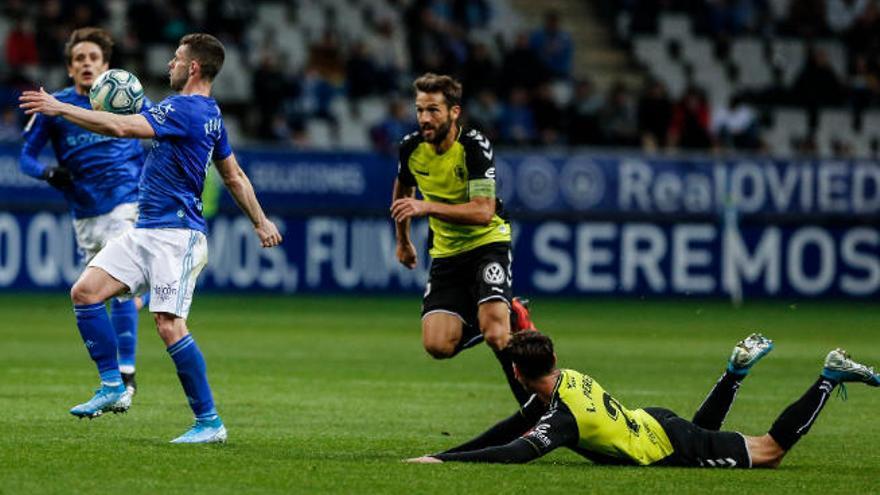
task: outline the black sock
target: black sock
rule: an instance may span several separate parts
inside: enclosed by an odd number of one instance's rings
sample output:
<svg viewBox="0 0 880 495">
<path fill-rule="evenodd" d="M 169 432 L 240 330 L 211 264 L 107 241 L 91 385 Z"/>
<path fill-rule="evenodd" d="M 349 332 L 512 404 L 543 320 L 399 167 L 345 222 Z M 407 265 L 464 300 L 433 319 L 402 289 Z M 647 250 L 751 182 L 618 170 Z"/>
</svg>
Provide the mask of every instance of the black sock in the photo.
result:
<svg viewBox="0 0 880 495">
<path fill-rule="evenodd" d="M 746 375 L 738 375 L 726 371 L 716 383 L 693 417 L 692 422 L 698 426 L 708 430 L 719 431 L 732 405 L 742 381 Z"/>
<path fill-rule="evenodd" d="M 509 353 L 509 349 L 506 348 L 499 351 L 494 351 L 496 357 L 501 365 L 503 371 L 513 394 L 519 405 L 521 406 L 525 404 L 531 396 L 531 395 L 519 382 L 515 377 L 513 370 L 512 361 Z"/>
<path fill-rule="evenodd" d="M 820 413 L 837 382 L 821 377 L 805 392 L 803 396 L 784 410 L 771 427 L 769 433 L 780 446 L 787 451 L 804 435 L 808 432 Z"/>
</svg>

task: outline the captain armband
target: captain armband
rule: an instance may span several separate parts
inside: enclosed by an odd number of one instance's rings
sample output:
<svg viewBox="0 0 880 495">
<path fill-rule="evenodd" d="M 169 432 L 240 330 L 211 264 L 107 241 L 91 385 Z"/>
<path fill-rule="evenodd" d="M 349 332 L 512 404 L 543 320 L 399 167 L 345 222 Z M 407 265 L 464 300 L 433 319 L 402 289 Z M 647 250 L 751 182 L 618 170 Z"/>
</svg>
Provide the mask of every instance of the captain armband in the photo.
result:
<svg viewBox="0 0 880 495">
<path fill-rule="evenodd" d="M 492 179 L 476 179 L 468 181 L 468 194 L 469 198 L 484 197 L 495 198 L 496 195 L 495 190 L 495 181 Z"/>
</svg>

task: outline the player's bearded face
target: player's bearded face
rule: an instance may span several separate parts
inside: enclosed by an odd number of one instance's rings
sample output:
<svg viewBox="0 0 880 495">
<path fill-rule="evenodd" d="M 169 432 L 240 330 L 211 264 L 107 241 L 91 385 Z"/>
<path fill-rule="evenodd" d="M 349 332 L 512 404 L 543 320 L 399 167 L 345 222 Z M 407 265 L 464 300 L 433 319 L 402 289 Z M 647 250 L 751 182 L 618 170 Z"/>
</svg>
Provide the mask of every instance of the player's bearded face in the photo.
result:
<svg viewBox="0 0 880 495">
<path fill-rule="evenodd" d="M 453 120 L 450 114 L 446 120 L 446 121 L 439 124 L 424 124 L 421 126 L 423 137 L 432 144 L 438 144 L 444 141 L 450 131 Z"/>
<path fill-rule="evenodd" d="M 418 92 L 416 99 L 416 107 L 418 120 L 420 131 L 424 140 L 432 144 L 441 144 L 447 137 L 455 120 L 455 116 L 446 103 L 442 93 L 428 93 Z"/>
<path fill-rule="evenodd" d="M 189 67 L 191 62 L 185 54 L 185 47 L 181 46 L 176 50 L 174 58 L 169 63 L 169 70 L 170 86 L 172 90 L 179 91 L 183 89 L 189 78 Z"/>
</svg>

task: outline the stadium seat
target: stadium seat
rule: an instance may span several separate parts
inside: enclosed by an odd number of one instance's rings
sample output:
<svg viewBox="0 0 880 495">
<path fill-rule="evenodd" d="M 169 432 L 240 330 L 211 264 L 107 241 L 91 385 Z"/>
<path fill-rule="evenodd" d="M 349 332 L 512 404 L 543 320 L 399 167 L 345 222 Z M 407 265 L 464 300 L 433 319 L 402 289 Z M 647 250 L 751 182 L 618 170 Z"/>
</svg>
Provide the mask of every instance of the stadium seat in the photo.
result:
<svg viewBox="0 0 880 495">
<path fill-rule="evenodd" d="M 733 91 L 732 86 L 728 79 L 726 74 L 722 71 L 718 65 L 706 64 L 701 65 L 694 65 L 694 82 L 700 87 L 705 89 L 710 105 L 714 107 L 727 104 Z"/>
<path fill-rule="evenodd" d="M 768 146 L 779 156 L 790 156 L 795 153 L 792 145 L 793 139 L 802 139 L 808 134 L 808 117 L 804 110 L 796 108 L 777 108 L 773 113 L 773 124 L 764 134 L 764 138 L 767 142 Z"/>
<path fill-rule="evenodd" d="M 682 46 L 682 54 L 685 60 L 696 67 L 711 65 L 718 65 L 714 53 L 714 49 L 711 41 L 705 38 L 695 38 Z"/>
<path fill-rule="evenodd" d="M 766 87 L 772 83 L 772 75 L 765 56 L 763 44 L 759 39 L 753 38 L 742 38 L 734 41 L 731 50 L 731 58 L 739 70 L 739 77 L 737 87 L 740 89 L 760 89 Z"/>
<path fill-rule="evenodd" d="M 647 67 L 650 67 L 658 61 L 665 61 L 667 57 L 665 42 L 658 38 L 641 36 L 635 38 L 633 42 L 635 59 Z"/>
<path fill-rule="evenodd" d="M 782 69 L 784 84 L 789 85 L 793 83 L 799 74 L 805 62 L 806 56 L 806 48 L 804 44 L 801 40 L 793 39 L 779 39 L 771 42 L 771 64 Z"/>
<path fill-rule="evenodd" d="M 226 129 L 228 138 L 231 143 L 240 143 L 245 139 L 239 119 L 235 115 L 225 114 L 223 117 L 223 122 Z"/>
<path fill-rule="evenodd" d="M 386 113 L 387 102 L 383 98 L 377 97 L 369 97 L 371 98 L 366 98 L 360 102 L 360 120 L 365 126 L 369 127 L 377 123 L 385 117 Z"/>
<path fill-rule="evenodd" d="M 680 64 L 674 62 L 660 61 L 649 68 L 653 76 L 664 83 L 668 89 L 670 95 L 674 98 L 678 98 L 683 94 L 688 82 L 684 69 Z"/>
<path fill-rule="evenodd" d="M 660 16 L 658 20 L 658 33 L 661 39 L 666 40 L 674 40 L 684 41 L 692 39 L 691 19 L 685 14 L 673 14 L 665 13 Z"/>
<path fill-rule="evenodd" d="M 352 150 L 367 149 L 371 146 L 368 129 L 363 124 L 356 120 L 340 120 L 339 139 L 338 146 L 345 150 Z"/>
<path fill-rule="evenodd" d="M 880 158 L 876 152 L 872 149 L 872 145 L 875 141 L 880 145 L 880 111 L 875 110 L 866 112 L 862 117 L 862 124 L 860 130 L 854 132 L 852 141 L 854 152 L 857 157 L 869 157 L 875 159 Z"/>
<path fill-rule="evenodd" d="M 260 3 L 256 9 L 256 24 L 263 26 L 272 26 L 279 32 L 288 26 L 288 17 L 289 15 L 288 8 L 283 2 L 272 2 L 268 3 Z"/>
<path fill-rule="evenodd" d="M 816 42 L 816 46 L 824 50 L 828 55 L 830 64 L 839 78 L 844 79 L 847 77 L 847 58 L 846 49 L 840 41 L 834 40 L 824 40 Z"/>
<path fill-rule="evenodd" d="M 214 87 L 214 94 L 217 99 L 227 102 L 238 103 L 243 103 L 249 101 L 252 95 L 251 80 L 240 50 L 237 47 L 231 46 L 226 47 L 226 56 L 224 64 L 224 68 L 217 77 Z"/>
<path fill-rule="evenodd" d="M 325 120 L 309 119 L 306 125 L 306 133 L 310 147 L 319 150 L 328 150 L 334 147 L 334 141 L 330 125 Z"/>
<path fill-rule="evenodd" d="M 174 55 L 174 48 L 168 45 L 162 44 L 151 44 L 146 49 L 146 66 L 147 72 L 150 77 L 155 77 L 160 78 L 167 77 L 168 71 L 168 64 L 170 60 Z"/>
<path fill-rule="evenodd" d="M 825 109 L 820 112 L 816 135 L 818 150 L 820 155 L 826 157 L 832 156 L 832 145 L 833 141 L 843 139 L 852 144 L 851 138 L 854 134 L 852 128 L 852 113 L 846 109 Z"/>
</svg>

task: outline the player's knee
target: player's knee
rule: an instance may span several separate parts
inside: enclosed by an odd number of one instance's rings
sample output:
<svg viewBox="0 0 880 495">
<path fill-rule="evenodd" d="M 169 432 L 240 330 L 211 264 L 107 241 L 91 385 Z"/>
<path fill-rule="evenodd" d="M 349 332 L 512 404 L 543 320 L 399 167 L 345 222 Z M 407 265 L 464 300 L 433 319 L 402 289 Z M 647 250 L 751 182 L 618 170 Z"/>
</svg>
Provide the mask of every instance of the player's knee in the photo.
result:
<svg viewBox="0 0 880 495">
<path fill-rule="evenodd" d="M 166 345 L 171 345 L 185 336 L 187 332 L 185 326 L 177 323 L 177 318 L 163 313 L 154 313 L 154 319 L 157 331 L 160 337 Z"/>
<path fill-rule="evenodd" d="M 94 291 L 90 290 L 88 286 L 79 281 L 74 284 L 70 291 L 70 296 L 71 300 L 74 305 L 81 305 L 96 304 L 102 302 Z"/>
<path fill-rule="evenodd" d="M 425 351 L 435 359 L 447 359 L 453 357 L 455 354 L 455 343 L 439 340 L 425 340 L 423 343 Z"/>
</svg>

